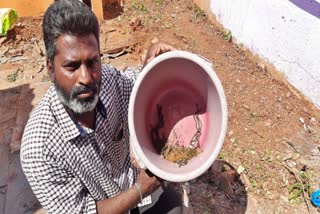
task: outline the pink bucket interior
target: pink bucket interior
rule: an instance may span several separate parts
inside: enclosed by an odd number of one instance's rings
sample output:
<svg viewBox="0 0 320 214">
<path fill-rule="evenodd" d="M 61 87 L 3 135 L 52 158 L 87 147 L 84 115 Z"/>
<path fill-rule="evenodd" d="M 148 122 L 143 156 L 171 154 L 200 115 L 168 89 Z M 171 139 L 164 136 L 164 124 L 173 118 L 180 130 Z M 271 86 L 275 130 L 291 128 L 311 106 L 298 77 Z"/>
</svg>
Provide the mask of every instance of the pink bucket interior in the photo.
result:
<svg viewBox="0 0 320 214">
<path fill-rule="evenodd" d="M 148 167 L 151 172 L 153 167 L 155 167 L 160 170 L 178 175 L 186 173 L 192 173 L 199 168 L 199 165 L 205 163 L 213 154 L 216 149 L 217 144 L 220 134 L 222 118 L 220 100 L 215 86 L 208 74 L 204 71 L 202 67 L 190 60 L 183 58 L 170 58 L 159 63 L 152 68 L 146 75 L 141 83 L 137 93 L 134 108 L 134 125 L 138 143 L 142 150 L 145 156 L 153 165 Z M 165 139 L 171 144 L 177 144 L 186 146 L 190 146 L 190 141 L 194 137 L 200 124 L 201 127 L 200 144 L 201 153 L 190 161 L 187 165 L 181 167 L 162 158 L 159 154 L 153 142 L 155 138 L 160 139 Z M 195 115 L 199 115 L 200 123 L 196 123 Z"/>
</svg>

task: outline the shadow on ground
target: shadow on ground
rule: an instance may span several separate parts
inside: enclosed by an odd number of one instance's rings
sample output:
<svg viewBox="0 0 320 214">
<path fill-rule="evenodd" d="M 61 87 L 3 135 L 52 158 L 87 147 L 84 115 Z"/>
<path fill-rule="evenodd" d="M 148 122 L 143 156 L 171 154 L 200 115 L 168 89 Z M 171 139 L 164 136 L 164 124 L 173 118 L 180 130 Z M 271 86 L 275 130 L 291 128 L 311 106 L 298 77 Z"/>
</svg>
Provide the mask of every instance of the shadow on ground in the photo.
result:
<svg viewBox="0 0 320 214">
<path fill-rule="evenodd" d="M 234 167 L 228 163 L 222 160 L 216 160 L 210 169 L 205 173 L 201 176 L 189 182 L 189 192 L 190 204 L 194 213 L 202 213 L 206 214 L 213 213 L 234 213 L 241 214 L 246 212 L 248 200 L 247 193 L 245 186 L 240 179 L 240 175 L 239 175 Z"/>
<path fill-rule="evenodd" d="M 3 90 L 0 90 L 0 101 L 1 99 L 0 108 L 0 148 L 0 213 L 6 214 L 17 213 L 29 214 L 36 210 L 40 205 L 33 193 L 22 171 L 20 163 L 20 144 L 23 130 L 29 114 L 33 107 L 32 103 L 35 97 L 33 88 L 28 84 L 23 85 Z"/>
</svg>

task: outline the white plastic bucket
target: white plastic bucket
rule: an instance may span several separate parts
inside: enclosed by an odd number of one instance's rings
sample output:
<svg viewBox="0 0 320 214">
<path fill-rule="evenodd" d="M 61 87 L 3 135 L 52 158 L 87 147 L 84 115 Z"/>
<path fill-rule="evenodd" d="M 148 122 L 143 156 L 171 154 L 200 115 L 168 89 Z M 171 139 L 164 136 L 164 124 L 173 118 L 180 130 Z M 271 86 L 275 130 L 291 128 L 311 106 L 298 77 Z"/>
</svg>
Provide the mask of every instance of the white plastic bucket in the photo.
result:
<svg viewBox="0 0 320 214">
<path fill-rule="evenodd" d="M 130 98 L 128 119 L 129 123 L 130 139 L 130 144 L 135 158 L 141 168 L 147 169 L 157 176 L 165 180 L 173 182 L 182 182 L 191 180 L 199 176 L 207 170 L 213 163 L 217 157 L 223 144 L 226 133 L 227 125 L 227 104 L 223 88 L 220 81 L 214 71 L 210 62 L 202 57 L 185 51 L 171 51 L 158 56 L 145 66 L 138 78 L 135 84 Z M 180 166 L 165 159 L 157 152 L 153 142 L 155 129 L 159 132 L 157 136 L 164 137 L 170 143 L 178 143 L 188 147 L 191 139 L 197 130 L 194 119 L 195 114 L 199 115 L 201 123 L 200 149 L 202 152 L 188 162 L 186 165 Z M 159 129 L 159 105 L 164 119 L 164 123 Z"/>
</svg>

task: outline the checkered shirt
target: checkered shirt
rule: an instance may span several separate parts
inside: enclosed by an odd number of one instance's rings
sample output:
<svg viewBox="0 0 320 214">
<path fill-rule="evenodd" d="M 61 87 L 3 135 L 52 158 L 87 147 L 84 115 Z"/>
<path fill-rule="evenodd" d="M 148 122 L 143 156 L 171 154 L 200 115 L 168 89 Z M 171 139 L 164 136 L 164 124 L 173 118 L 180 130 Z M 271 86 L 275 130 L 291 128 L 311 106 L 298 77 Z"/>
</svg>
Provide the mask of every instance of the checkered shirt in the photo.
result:
<svg viewBox="0 0 320 214">
<path fill-rule="evenodd" d="M 129 135 L 127 117 L 129 98 L 137 72 L 132 69 L 127 69 L 128 72 L 123 73 L 108 65 L 103 65 L 102 70 L 102 84 L 96 111 L 96 126 L 95 131 L 85 127 L 72 120 L 59 100 L 55 88 L 51 86 L 31 115 L 24 132 L 21 149 L 21 162 L 23 170 L 35 194 L 45 209 L 50 213 L 96 213 L 96 201 L 106 199 L 130 188 L 137 180 L 138 169 L 134 167 L 130 160 L 129 149 Z M 142 206 L 151 203 L 151 197 L 149 195 L 138 205 Z M 123 139 L 116 139 L 117 134 L 122 129 Z"/>
</svg>

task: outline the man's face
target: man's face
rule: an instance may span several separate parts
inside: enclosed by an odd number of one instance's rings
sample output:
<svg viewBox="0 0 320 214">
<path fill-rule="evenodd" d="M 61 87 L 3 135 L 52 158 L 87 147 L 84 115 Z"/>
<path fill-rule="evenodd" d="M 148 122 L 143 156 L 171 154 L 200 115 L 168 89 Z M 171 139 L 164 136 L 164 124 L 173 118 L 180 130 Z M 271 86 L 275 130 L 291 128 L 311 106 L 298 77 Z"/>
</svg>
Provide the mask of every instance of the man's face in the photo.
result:
<svg viewBox="0 0 320 214">
<path fill-rule="evenodd" d="M 101 83 L 101 65 L 99 47 L 98 43 L 93 34 L 79 36 L 75 36 L 64 34 L 57 38 L 56 45 L 56 53 L 53 64 L 55 67 L 49 66 L 49 73 L 56 89 L 59 98 L 64 105 L 75 113 L 77 114 L 81 114 L 85 112 L 92 111 L 95 107 L 98 101 L 98 96 Z"/>
</svg>

